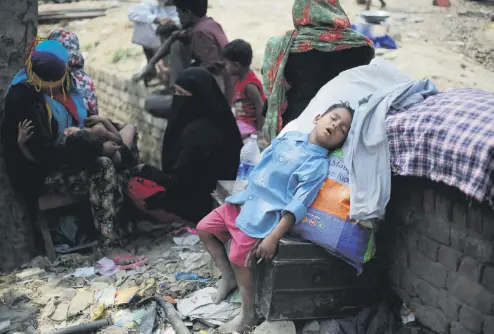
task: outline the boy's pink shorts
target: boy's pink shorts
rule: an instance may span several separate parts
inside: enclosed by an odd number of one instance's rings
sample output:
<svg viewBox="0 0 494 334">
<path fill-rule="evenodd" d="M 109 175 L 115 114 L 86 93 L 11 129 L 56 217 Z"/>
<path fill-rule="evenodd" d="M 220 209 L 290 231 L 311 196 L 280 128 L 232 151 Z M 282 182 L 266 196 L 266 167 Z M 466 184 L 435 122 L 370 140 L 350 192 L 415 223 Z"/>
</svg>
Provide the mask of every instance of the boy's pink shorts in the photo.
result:
<svg viewBox="0 0 494 334">
<path fill-rule="evenodd" d="M 226 243 L 231 239 L 232 239 L 229 252 L 229 258 L 232 263 L 242 267 L 249 267 L 249 260 L 252 255 L 251 251 L 259 240 L 247 235 L 235 226 L 235 221 L 240 211 L 236 206 L 228 203 L 225 203 L 213 211 L 201 220 L 197 226 L 197 229 L 215 235 L 221 242 Z"/>
</svg>

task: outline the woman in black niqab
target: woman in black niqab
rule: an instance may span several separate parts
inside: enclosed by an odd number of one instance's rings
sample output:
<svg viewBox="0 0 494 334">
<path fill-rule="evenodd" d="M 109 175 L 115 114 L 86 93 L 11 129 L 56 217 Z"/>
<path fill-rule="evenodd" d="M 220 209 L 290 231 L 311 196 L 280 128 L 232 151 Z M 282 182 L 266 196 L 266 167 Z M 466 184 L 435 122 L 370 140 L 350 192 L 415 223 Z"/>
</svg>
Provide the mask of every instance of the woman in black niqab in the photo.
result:
<svg viewBox="0 0 494 334">
<path fill-rule="evenodd" d="M 162 174 L 158 177 L 155 172 L 152 178 L 148 176 L 151 171 L 149 167 L 144 168 L 141 175 L 155 180 L 166 188 L 166 195 L 164 199 L 162 208 L 188 221 L 197 222 L 212 210 L 212 202 L 211 193 L 215 188 L 218 180 L 234 180 L 238 169 L 242 140 L 234 117 L 225 98 L 212 74 L 202 68 L 189 68 L 179 73 L 176 83 L 178 87 L 173 99 L 172 112 L 165 135 L 162 148 Z M 191 96 L 180 94 L 180 88 L 190 93 Z"/>
</svg>

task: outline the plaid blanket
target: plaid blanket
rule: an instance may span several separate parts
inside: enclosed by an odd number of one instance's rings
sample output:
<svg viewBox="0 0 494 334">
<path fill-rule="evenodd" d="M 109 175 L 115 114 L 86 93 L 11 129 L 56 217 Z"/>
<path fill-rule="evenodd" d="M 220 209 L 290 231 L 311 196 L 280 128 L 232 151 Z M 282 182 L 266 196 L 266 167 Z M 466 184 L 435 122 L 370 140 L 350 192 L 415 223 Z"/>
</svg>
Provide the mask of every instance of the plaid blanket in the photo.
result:
<svg viewBox="0 0 494 334">
<path fill-rule="evenodd" d="M 441 182 L 459 189 L 466 194 L 480 201 L 486 201 L 494 208 L 494 93 L 471 89 L 454 89 L 433 96 L 405 111 L 396 110 L 389 113 L 386 120 L 386 126 L 390 150 L 392 172 L 397 175 L 424 177 L 434 181 Z"/>
</svg>

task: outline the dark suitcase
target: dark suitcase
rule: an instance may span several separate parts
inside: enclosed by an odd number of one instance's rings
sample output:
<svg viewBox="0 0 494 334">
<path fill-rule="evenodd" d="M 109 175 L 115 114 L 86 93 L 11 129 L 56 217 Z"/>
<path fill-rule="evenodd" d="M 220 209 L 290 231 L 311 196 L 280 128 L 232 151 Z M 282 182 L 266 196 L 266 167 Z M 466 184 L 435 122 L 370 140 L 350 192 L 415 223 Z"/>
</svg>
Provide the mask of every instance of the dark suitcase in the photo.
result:
<svg viewBox="0 0 494 334">
<path fill-rule="evenodd" d="M 261 314 L 268 320 L 303 320 L 345 316 L 356 313 L 364 307 L 369 306 L 376 297 L 379 281 L 379 262 L 376 258 L 366 265 L 362 274 L 357 277 L 357 270 L 340 259 L 329 254 L 323 248 L 308 242 L 295 241 L 284 237 L 279 243 L 277 255 L 272 261 L 263 261 L 256 265 L 254 270 L 256 289 L 256 305 Z M 226 197 L 237 191 L 244 189 L 246 182 L 220 181 L 213 196 L 217 205 L 221 205 Z"/>
</svg>

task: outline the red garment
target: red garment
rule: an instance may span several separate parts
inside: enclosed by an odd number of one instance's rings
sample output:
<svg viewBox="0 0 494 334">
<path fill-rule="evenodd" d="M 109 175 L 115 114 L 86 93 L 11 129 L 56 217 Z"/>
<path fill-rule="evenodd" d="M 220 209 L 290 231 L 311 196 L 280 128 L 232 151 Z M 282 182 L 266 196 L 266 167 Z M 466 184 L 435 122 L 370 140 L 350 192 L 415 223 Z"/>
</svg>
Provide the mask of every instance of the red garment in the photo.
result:
<svg viewBox="0 0 494 334">
<path fill-rule="evenodd" d="M 64 105 L 71 115 L 77 122 L 78 123 L 80 122 L 79 117 L 76 106 L 73 100 L 69 95 L 60 93 L 53 94 L 53 98 Z"/>
<path fill-rule="evenodd" d="M 250 71 L 243 80 L 237 80 L 235 84 L 234 91 L 233 105 L 234 105 L 236 113 L 236 119 L 244 122 L 255 127 L 256 127 L 257 116 L 256 113 L 255 104 L 250 101 L 246 94 L 246 88 L 248 84 L 254 84 L 259 90 L 261 94 L 261 102 L 264 103 L 266 99 L 261 81 L 259 79 L 253 71 Z"/>
<path fill-rule="evenodd" d="M 258 242 L 259 239 L 254 238 L 247 235 L 236 226 L 235 221 L 241 211 L 236 206 L 229 203 L 224 203 L 201 220 L 197 226 L 197 230 L 203 231 L 212 234 L 225 244 L 231 239 L 231 242 L 229 250 L 229 258 L 231 262 L 241 267 L 250 267 L 254 248 Z"/>
<path fill-rule="evenodd" d="M 192 30 L 192 40 L 191 42 L 192 52 L 195 58 L 199 60 L 201 66 L 207 68 L 211 67 L 214 68 L 218 67 L 219 62 L 223 62 L 222 51 L 225 45 L 228 44 L 228 40 L 220 24 L 219 24 L 210 17 L 204 16 L 196 23 Z"/>
</svg>

